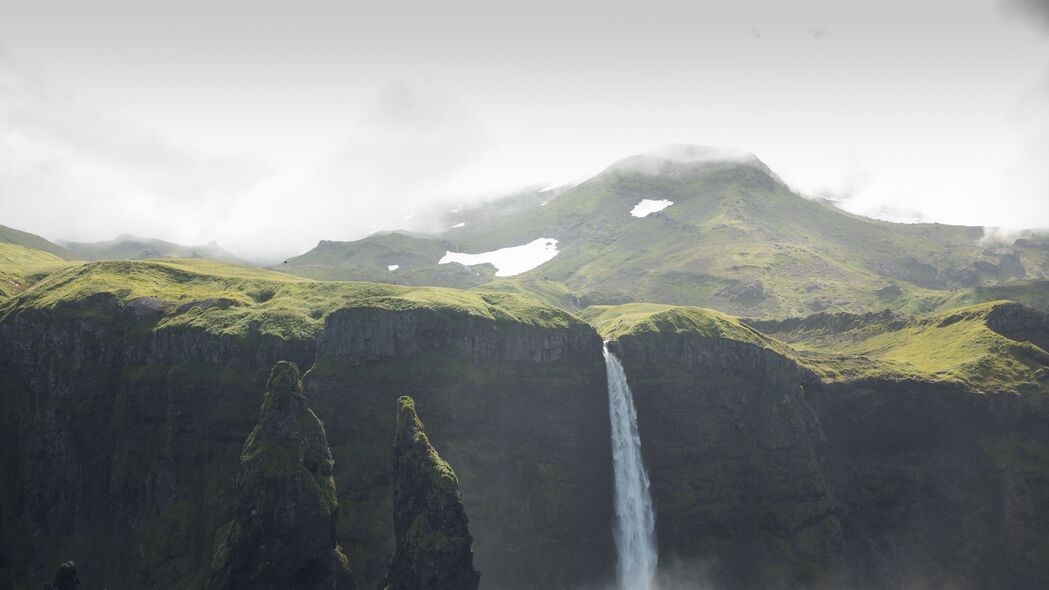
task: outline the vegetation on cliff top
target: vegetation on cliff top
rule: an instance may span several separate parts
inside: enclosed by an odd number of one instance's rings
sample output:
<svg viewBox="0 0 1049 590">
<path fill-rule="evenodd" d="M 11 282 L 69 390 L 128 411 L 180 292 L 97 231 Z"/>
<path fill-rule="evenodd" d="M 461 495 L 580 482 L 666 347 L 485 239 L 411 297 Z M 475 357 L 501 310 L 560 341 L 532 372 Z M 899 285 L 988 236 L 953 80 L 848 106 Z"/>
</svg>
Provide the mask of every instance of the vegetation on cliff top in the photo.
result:
<svg viewBox="0 0 1049 590">
<path fill-rule="evenodd" d="M 913 318 L 888 313 L 859 315 L 823 314 L 809 321 L 757 322 L 772 334 L 765 335 L 736 318 L 711 310 L 653 304 L 629 304 L 617 306 L 591 306 L 581 314 L 607 339 L 615 339 L 627 334 L 690 333 L 705 337 L 731 339 L 767 348 L 787 356 L 827 381 L 850 381 L 866 379 L 907 380 L 959 383 L 981 391 L 1010 391 L 1044 389 L 1043 381 L 1049 370 L 1049 353 L 1035 344 L 997 331 L 991 319 L 992 313 L 1001 313 L 1015 303 L 996 301 Z M 790 340 L 789 345 L 775 338 L 781 334 Z"/>
<path fill-rule="evenodd" d="M 543 327 L 565 327 L 583 323 L 570 314 L 523 295 L 503 293 L 471 292 L 431 287 L 411 287 L 383 284 L 316 281 L 272 271 L 237 266 L 201 259 L 168 259 L 145 261 L 107 261 L 83 264 L 55 272 L 24 292 L 0 304 L 0 316 L 25 309 L 58 309 L 65 313 L 91 315 L 98 311 L 78 303 L 103 293 L 157 315 L 156 328 L 187 326 L 202 328 L 212 333 L 243 335 L 253 331 L 293 339 L 309 338 L 318 334 L 328 313 L 341 308 L 356 307 L 407 311 L 421 309 Z"/>
<path fill-rule="evenodd" d="M 898 329 L 885 331 L 850 343 L 841 342 L 833 347 L 837 353 L 893 364 L 896 369 L 905 368 L 924 379 L 958 381 L 982 390 L 1013 390 L 1026 387 L 1039 387 L 1039 377 L 1049 364 L 1049 353 L 1030 342 L 1015 340 L 995 330 L 990 323 L 990 315 L 1009 303 L 1000 301 L 980 304 L 930 315 L 912 320 Z"/>
<path fill-rule="evenodd" d="M 613 340 L 627 334 L 660 333 L 690 333 L 709 338 L 721 338 L 745 342 L 766 348 L 783 349 L 783 345 L 748 326 L 736 318 L 717 311 L 703 308 L 643 303 L 632 303 L 614 306 L 597 305 L 588 307 L 581 313 L 581 317 L 595 327 L 605 340 Z"/>
</svg>

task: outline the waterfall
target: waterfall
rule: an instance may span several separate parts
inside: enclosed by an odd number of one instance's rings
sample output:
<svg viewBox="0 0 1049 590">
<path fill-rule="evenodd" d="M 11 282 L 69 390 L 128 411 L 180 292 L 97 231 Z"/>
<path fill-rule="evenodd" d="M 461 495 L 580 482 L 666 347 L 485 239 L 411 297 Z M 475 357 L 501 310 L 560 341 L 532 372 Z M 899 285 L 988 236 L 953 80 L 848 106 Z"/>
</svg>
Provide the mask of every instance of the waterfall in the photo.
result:
<svg viewBox="0 0 1049 590">
<path fill-rule="evenodd" d="M 614 537 L 617 553 L 617 574 L 622 590 L 648 590 L 652 589 L 657 560 L 654 525 L 655 520 L 650 493 L 650 482 L 642 461 L 636 411 L 631 393 L 622 364 L 605 346 L 604 350 L 608 387 L 614 478 L 614 506 L 615 514 Z"/>
</svg>

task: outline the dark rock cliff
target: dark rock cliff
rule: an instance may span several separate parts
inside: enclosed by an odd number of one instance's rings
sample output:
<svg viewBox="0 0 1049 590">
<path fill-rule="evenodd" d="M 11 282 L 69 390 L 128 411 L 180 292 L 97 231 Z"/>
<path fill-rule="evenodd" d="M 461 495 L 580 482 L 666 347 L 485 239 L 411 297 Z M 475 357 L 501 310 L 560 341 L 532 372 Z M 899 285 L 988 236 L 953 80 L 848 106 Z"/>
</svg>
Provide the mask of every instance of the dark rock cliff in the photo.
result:
<svg viewBox="0 0 1049 590">
<path fill-rule="evenodd" d="M 332 474 L 334 465 L 323 425 L 306 404 L 297 366 L 284 360 L 275 365 L 268 381 L 257 424 L 245 442 L 236 481 L 234 516 L 217 534 L 209 588 L 215 590 L 246 588 L 258 589 L 351 590 L 356 588 L 346 557 L 334 538 L 339 508 Z"/>
<path fill-rule="evenodd" d="M 396 547 L 388 569 L 384 587 L 388 590 L 473 590 L 478 587 L 479 575 L 473 566 L 472 539 L 468 529 L 468 519 L 463 507 L 457 478 L 451 466 L 443 460 L 430 443 L 421 421 L 416 414 L 414 401 L 408 397 L 398 399 L 397 433 L 394 445 L 394 461 L 393 512 Z"/>
<path fill-rule="evenodd" d="M 941 588 L 1043 588 L 1049 585 L 1049 551 L 1044 540 L 1049 524 L 1049 413 L 1040 395 L 995 394 L 975 392 L 944 384 L 875 381 L 851 384 L 814 385 L 806 389 L 823 425 L 828 472 L 841 506 L 839 517 L 844 533 L 851 586 L 873 588 L 924 587 Z"/>
<path fill-rule="evenodd" d="M 662 564 L 705 578 L 715 587 L 986 588 L 1039 588 L 1049 586 L 1049 559 L 1043 534 L 1049 529 L 1049 412 L 1044 391 L 1025 394 L 988 393 L 970 390 L 959 384 L 884 380 L 825 383 L 777 352 L 751 344 L 684 334 L 627 335 L 611 345 L 623 362 L 634 393 L 644 456 L 650 470 Z M 1006 307 L 990 320 L 996 329 L 1037 341 L 1049 334 L 1025 309 Z"/>
<path fill-rule="evenodd" d="M 385 574 L 385 563 L 394 550 L 392 481 L 389 467 L 392 463 L 396 399 L 409 390 L 426 420 L 428 437 L 457 472 L 470 525 L 477 569 L 483 573 L 482 586 L 493 588 L 569 588 L 611 576 L 615 562 L 611 535 L 612 481 L 606 387 L 600 337 L 582 323 L 553 331 L 510 322 L 488 322 L 473 317 L 458 322 L 431 311 L 345 310 L 331 314 L 318 344 L 317 362 L 304 378 L 306 395 L 327 427 L 336 462 L 336 479 L 344 515 L 340 519 L 339 540 L 346 551 L 359 584 L 379 584 Z"/>
<path fill-rule="evenodd" d="M 684 566 L 692 575 L 703 576 L 715 587 L 783 588 L 809 584 L 840 568 L 842 540 L 836 500 L 821 463 L 819 448 L 823 441 L 820 423 L 801 386 L 801 372 L 792 361 L 768 349 L 744 342 L 682 334 L 625 335 L 609 346 L 623 361 L 635 400 L 644 459 L 649 470 L 657 521 L 657 535 L 661 563 L 671 568 Z"/>
<path fill-rule="evenodd" d="M 218 512 L 229 494 L 243 441 L 252 428 L 269 367 L 282 358 L 308 363 L 315 345 L 312 341 L 287 341 L 256 334 L 243 338 L 207 334 L 202 329 L 146 330 L 151 321 L 106 295 L 48 310 L 17 310 L 0 321 L 0 502 L 0 554 L 0 585 L 45 580 L 55 562 L 73 557 L 96 584 L 114 587 L 201 587 L 205 581 L 213 532 L 219 527 Z"/>
<path fill-rule="evenodd" d="M 269 370 L 280 359 L 315 368 L 305 377 L 310 406 L 324 422 L 333 452 L 340 510 L 335 532 L 363 588 L 380 583 L 394 546 L 390 473 L 395 401 L 400 392 L 412 391 L 428 419 L 428 435 L 458 471 L 471 521 L 476 559 L 489 584 L 508 579 L 522 587 L 563 587 L 608 575 L 612 571 L 610 450 L 599 336 L 582 323 L 540 329 L 508 318 L 484 319 L 454 311 L 345 309 L 333 314 L 319 339 L 283 340 L 251 327 L 245 335 L 216 334 L 190 327 L 164 327 L 162 306 L 125 303 L 105 294 L 46 309 L 12 309 L 0 322 L 0 587 L 37 587 L 52 575 L 54 564 L 72 557 L 99 587 L 202 588 L 208 582 L 215 538 L 237 501 L 234 484 L 243 444 L 254 426 Z"/>
</svg>

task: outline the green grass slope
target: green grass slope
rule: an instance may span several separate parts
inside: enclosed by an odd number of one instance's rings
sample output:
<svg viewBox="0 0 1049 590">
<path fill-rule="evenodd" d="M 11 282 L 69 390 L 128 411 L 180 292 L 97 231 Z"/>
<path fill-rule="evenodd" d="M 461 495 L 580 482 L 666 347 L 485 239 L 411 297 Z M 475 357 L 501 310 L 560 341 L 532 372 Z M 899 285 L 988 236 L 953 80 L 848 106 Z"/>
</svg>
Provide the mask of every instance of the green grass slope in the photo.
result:
<svg viewBox="0 0 1049 590">
<path fill-rule="evenodd" d="M 104 294 L 160 315 L 155 328 L 186 326 L 202 328 L 210 333 L 243 335 L 255 330 L 289 339 L 313 337 L 318 334 L 328 313 L 337 309 L 354 307 L 405 310 L 424 308 L 450 313 L 537 326 L 560 327 L 582 323 L 576 317 L 529 297 L 515 294 L 480 293 L 441 288 L 413 287 L 379 284 L 317 281 L 267 270 L 196 259 L 173 259 L 144 261 L 106 261 L 89 263 L 56 272 L 0 305 L 0 315 L 32 309 L 52 309 L 61 313 L 78 314 L 98 313 L 97 306 L 81 306 L 78 302 Z"/>
<path fill-rule="evenodd" d="M 22 246 L 36 250 L 49 253 L 60 258 L 68 260 L 73 260 L 77 258 L 74 254 L 65 248 L 49 241 L 42 237 L 37 235 L 1 225 L 0 226 L 0 243 Z"/>
<path fill-rule="evenodd" d="M 19 245 L 8 243 L 0 243 L 0 299 L 13 295 L 22 291 L 51 272 L 72 264 L 51 253 Z"/>
</svg>

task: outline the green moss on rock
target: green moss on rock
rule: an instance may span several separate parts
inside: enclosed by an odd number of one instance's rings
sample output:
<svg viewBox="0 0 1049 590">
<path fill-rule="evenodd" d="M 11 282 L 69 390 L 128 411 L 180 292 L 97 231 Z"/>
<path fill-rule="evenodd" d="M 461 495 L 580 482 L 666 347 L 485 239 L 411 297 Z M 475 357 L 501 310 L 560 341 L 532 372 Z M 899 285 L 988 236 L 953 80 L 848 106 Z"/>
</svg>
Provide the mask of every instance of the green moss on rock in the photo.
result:
<svg viewBox="0 0 1049 590">
<path fill-rule="evenodd" d="M 468 590 L 477 588 L 480 576 L 473 566 L 472 538 L 468 530 L 468 519 L 463 508 L 458 479 L 449 464 L 443 460 L 430 443 L 411 397 L 403 396 L 398 399 L 397 433 L 394 448 L 394 489 L 393 500 L 396 549 L 389 567 L 384 587 L 390 590 L 432 589 L 437 590 Z"/>
<path fill-rule="evenodd" d="M 210 589 L 245 588 L 352 589 L 356 587 L 345 555 L 335 540 L 335 528 L 339 508 L 332 471 L 334 467 L 323 424 L 307 406 L 297 368 L 293 363 L 282 361 L 273 367 L 266 387 L 258 422 L 245 442 L 236 483 L 236 505 L 233 519 L 215 534 Z"/>
</svg>

